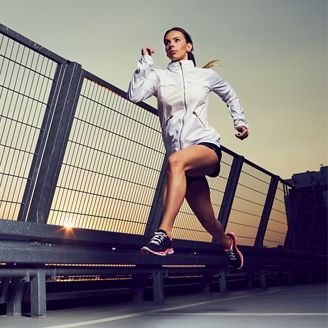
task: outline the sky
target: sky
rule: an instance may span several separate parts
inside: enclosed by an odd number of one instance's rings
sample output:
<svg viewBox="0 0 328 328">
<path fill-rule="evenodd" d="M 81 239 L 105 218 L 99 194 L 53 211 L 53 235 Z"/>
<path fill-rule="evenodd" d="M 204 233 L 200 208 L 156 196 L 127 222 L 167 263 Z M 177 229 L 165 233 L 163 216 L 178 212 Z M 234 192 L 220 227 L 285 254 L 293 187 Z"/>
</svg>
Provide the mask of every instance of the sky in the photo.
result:
<svg viewBox="0 0 328 328">
<path fill-rule="evenodd" d="M 323 0 L 178 0 L 120 0 L 53 0 L 0 0 L 0 22 L 8 27 L 61 56 L 81 64 L 83 68 L 126 91 L 140 55 L 141 48 L 148 46 L 155 48 L 154 68 L 165 68 L 169 61 L 165 54 L 162 41 L 164 32 L 175 25 L 186 29 L 192 37 L 194 45 L 194 54 L 198 65 L 202 66 L 212 59 L 222 59 L 222 64 L 214 68 L 237 92 L 249 123 L 249 138 L 243 141 L 235 138 L 233 124 L 225 104 L 214 94 L 210 96 L 209 122 L 220 134 L 223 145 L 269 171 L 287 179 L 295 173 L 319 170 L 321 165 L 328 165 L 328 138 L 327 77 L 328 73 L 327 52 L 327 1 Z M 156 107 L 156 99 L 150 99 L 148 103 Z"/>
</svg>

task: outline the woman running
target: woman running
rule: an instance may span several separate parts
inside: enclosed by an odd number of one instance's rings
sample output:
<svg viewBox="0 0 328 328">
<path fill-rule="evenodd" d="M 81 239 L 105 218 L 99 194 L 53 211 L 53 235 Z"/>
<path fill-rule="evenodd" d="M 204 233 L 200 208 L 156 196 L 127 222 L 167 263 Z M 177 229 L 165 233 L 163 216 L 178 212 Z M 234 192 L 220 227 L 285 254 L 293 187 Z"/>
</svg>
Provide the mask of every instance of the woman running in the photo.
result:
<svg viewBox="0 0 328 328">
<path fill-rule="evenodd" d="M 142 101 L 152 96 L 156 96 L 158 101 L 158 113 L 162 130 L 162 135 L 168 159 L 166 179 L 163 197 L 163 216 L 160 226 L 151 239 L 140 251 L 145 254 L 153 254 L 163 256 L 173 253 L 172 238 L 172 230 L 175 219 L 185 198 L 201 224 L 223 247 L 232 265 L 239 269 L 243 266 L 243 256 L 236 246 L 237 239 L 234 233 L 225 233 L 220 221 L 215 218 L 214 212 L 210 199 L 210 191 L 205 175 L 212 177 L 218 176 L 220 169 L 221 152 L 220 147 L 220 136 L 208 123 L 208 98 L 211 91 L 217 94 L 226 103 L 234 122 L 234 128 L 239 132 L 234 135 L 243 141 L 248 135 L 248 125 L 238 97 L 235 92 L 214 70 L 210 69 L 214 61 L 210 62 L 202 68 L 197 68 L 193 53 L 193 43 L 189 34 L 183 28 L 175 27 L 166 32 L 164 36 L 164 43 L 167 56 L 171 61 L 165 69 L 152 69 L 154 49 L 148 46 L 142 49 L 142 56 L 138 63 L 138 68 L 134 73 L 128 89 L 128 99 L 136 103 Z"/>
</svg>

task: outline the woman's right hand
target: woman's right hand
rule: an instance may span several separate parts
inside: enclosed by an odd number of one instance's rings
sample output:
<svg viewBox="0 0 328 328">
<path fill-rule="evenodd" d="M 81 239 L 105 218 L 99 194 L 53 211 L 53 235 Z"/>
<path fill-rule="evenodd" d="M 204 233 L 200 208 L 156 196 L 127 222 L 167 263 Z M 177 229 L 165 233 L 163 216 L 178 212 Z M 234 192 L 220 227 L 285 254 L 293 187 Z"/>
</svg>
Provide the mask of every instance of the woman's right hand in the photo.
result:
<svg viewBox="0 0 328 328">
<path fill-rule="evenodd" d="M 147 55 L 152 56 L 153 52 L 154 54 L 154 49 L 150 47 L 145 47 L 144 49 L 143 47 L 141 51 L 142 55 Z"/>
</svg>

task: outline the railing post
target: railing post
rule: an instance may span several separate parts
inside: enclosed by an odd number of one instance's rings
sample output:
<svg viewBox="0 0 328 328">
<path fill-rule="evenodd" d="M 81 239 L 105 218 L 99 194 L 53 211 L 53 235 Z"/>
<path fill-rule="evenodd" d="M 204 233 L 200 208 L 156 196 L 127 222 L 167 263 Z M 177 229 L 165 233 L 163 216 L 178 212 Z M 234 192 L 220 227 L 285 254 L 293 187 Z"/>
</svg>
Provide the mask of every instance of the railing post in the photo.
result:
<svg viewBox="0 0 328 328">
<path fill-rule="evenodd" d="M 224 194 L 221 206 L 218 217 L 225 231 L 227 226 L 230 213 L 233 202 L 234 197 L 242 168 L 244 158 L 241 156 L 235 156 L 233 160 L 229 175 Z"/>
<path fill-rule="evenodd" d="M 49 95 L 48 104 L 43 120 L 35 150 L 26 185 L 23 197 L 22 202 L 18 216 L 18 221 L 25 221 L 33 193 L 34 188 L 36 180 L 39 170 L 47 138 L 54 113 L 54 108 L 57 101 L 58 95 L 63 79 L 66 69 L 66 64 L 58 64 L 54 77 L 54 81 Z"/>
<path fill-rule="evenodd" d="M 53 108 L 53 115 L 50 128 L 45 147 L 44 153 L 35 185 L 27 220 L 33 222 L 46 223 L 50 209 L 60 171 L 61 166 L 72 125 L 73 120 L 83 81 L 83 71 L 80 64 L 75 63 L 68 63 L 62 75 L 62 79 L 58 83 L 57 89 L 53 97 L 51 105 Z"/>
<path fill-rule="evenodd" d="M 257 247 L 263 247 L 263 241 L 267 227 L 271 211 L 275 196 L 278 184 L 279 178 L 278 176 L 272 176 L 268 190 L 266 199 L 262 213 L 260 224 L 258 229 L 256 238 L 254 246 Z"/>
<path fill-rule="evenodd" d="M 162 166 L 160 174 L 152 204 L 150 213 L 148 219 L 147 224 L 144 235 L 148 236 L 152 234 L 153 232 L 157 230 L 157 229 L 160 224 L 162 217 L 162 200 L 165 182 L 166 174 L 167 160 L 167 156 L 165 156 Z"/>
<path fill-rule="evenodd" d="M 291 196 L 292 192 L 289 193 L 289 206 L 291 211 L 291 215 L 289 217 L 288 224 L 288 228 L 285 240 L 284 247 L 288 249 L 293 248 L 294 238 L 294 231 L 301 204 L 302 200 L 302 195 L 301 191 L 300 191 L 295 188 L 294 187 L 293 194 L 293 204 L 291 204 Z"/>
</svg>

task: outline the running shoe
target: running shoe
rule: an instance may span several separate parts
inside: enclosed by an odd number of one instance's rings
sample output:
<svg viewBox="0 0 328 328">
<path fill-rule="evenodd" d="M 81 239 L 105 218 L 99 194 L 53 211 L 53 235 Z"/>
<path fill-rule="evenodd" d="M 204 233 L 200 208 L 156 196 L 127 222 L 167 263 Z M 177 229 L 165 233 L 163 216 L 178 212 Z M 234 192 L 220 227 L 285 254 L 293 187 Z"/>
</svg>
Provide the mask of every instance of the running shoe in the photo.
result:
<svg viewBox="0 0 328 328">
<path fill-rule="evenodd" d="M 164 230 L 159 230 L 154 233 L 154 235 L 152 238 L 146 245 L 141 248 L 141 253 L 146 254 L 152 254 L 160 256 L 165 256 L 168 254 L 173 254 L 174 252 L 172 245 L 172 239 L 168 236 Z"/>
<path fill-rule="evenodd" d="M 224 249 L 224 250 L 230 261 L 230 262 L 235 268 L 240 269 L 242 268 L 243 264 L 243 257 L 242 253 L 238 250 L 237 245 L 237 239 L 236 235 L 232 232 L 230 232 L 225 235 L 231 240 L 231 248 L 229 249 Z"/>
</svg>

